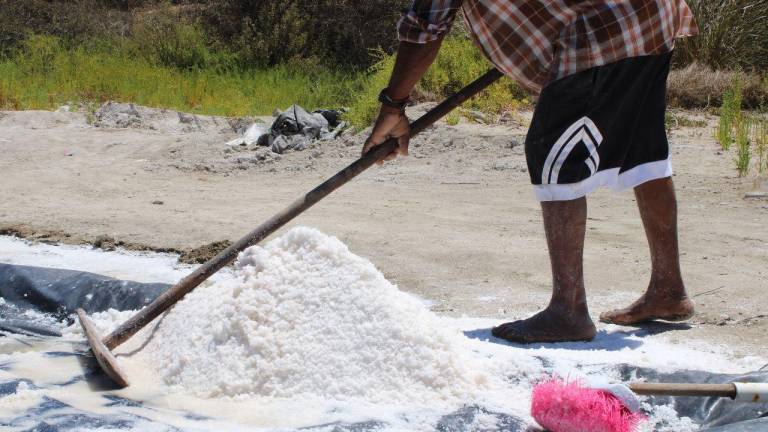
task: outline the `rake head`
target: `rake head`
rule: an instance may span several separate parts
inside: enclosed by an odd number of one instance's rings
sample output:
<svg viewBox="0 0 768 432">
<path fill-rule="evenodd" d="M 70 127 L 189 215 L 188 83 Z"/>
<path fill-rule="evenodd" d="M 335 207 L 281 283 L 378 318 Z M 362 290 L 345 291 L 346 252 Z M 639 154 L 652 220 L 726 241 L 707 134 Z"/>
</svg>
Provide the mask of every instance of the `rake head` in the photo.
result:
<svg viewBox="0 0 768 432">
<path fill-rule="evenodd" d="M 104 344 L 93 323 L 88 317 L 83 309 L 77 309 L 77 314 L 81 325 L 86 336 L 94 356 L 104 373 L 110 378 L 121 388 L 127 387 L 129 383 L 124 372 L 121 369 L 116 359 L 109 349 Z"/>
</svg>

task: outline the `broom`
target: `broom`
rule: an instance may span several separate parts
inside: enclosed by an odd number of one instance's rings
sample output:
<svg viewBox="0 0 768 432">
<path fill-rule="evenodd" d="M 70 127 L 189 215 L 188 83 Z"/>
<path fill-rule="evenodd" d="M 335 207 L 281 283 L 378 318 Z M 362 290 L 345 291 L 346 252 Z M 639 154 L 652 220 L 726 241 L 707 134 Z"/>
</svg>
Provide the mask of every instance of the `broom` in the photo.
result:
<svg viewBox="0 0 768 432">
<path fill-rule="evenodd" d="M 687 384 L 681 383 L 633 383 L 628 385 L 616 384 L 599 387 L 589 387 L 578 381 L 568 382 L 556 377 L 552 377 L 536 385 L 533 390 L 531 411 L 534 419 L 543 427 L 552 432 L 633 432 L 646 418 L 640 411 L 640 403 L 635 394 L 644 395 L 728 397 L 737 401 L 748 402 L 768 402 L 768 383 Z"/>
</svg>

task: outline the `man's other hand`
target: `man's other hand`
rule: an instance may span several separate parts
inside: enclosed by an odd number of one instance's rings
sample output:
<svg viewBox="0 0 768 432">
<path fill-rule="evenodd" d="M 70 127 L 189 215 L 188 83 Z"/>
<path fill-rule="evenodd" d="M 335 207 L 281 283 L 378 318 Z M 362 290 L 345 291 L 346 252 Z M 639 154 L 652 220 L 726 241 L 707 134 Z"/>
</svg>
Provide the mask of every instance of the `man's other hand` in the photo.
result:
<svg viewBox="0 0 768 432">
<path fill-rule="evenodd" d="M 384 160 L 392 160 L 398 155 L 407 156 L 409 143 L 410 133 L 409 121 L 403 112 L 386 106 L 382 106 L 371 133 L 363 147 L 362 152 L 363 156 L 377 146 L 392 138 L 397 139 L 398 143 L 396 150 L 384 158 Z M 384 163 L 380 159 L 379 164 Z"/>
</svg>

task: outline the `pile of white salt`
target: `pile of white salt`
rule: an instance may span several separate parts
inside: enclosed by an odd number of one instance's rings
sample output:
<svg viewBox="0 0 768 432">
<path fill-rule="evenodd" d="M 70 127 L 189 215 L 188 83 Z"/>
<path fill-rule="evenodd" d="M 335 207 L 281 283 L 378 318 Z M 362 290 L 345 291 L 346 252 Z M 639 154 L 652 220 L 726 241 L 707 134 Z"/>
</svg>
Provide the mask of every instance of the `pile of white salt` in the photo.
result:
<svg viewBox="0 0 768 432">
<path fill-rule="evenodd" d="M 164 316 L 141 354 L 168 385 L 201 397 L 239 396 L 262 396 L 286 398 L 314 396 L 338 400 L 358 400 L 374 403 L 429 404 L 437 400 L 456 401 L 485 386 L 487 378 L 477 360 L 462 348 L 462 335 L 454 328 L 448 328 L 417 299 L 398 290 L 367 260 L 353 254 L 341 241 L 310 228 L 298 227 L 261 247 L 248 248 L 238 259 L 234 278 L 196 289 Z"/>
</svg>

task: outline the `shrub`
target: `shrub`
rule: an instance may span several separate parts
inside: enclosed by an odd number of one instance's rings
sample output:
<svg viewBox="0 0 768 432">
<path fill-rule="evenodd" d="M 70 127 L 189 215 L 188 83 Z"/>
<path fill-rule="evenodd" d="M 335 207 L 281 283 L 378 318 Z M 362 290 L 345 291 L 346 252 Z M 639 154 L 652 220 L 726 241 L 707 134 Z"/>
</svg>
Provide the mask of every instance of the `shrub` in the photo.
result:
<svg viewBox="0 0 768 432">
<path fill-rule="evenodd" d="M 679 65 L 687 65 L 698 61 L 716 69 L 768 69 L 768 0 L 689 0 L 688 3 L 694 12 L 700 32 L 698 36 L 681 40 L 677 44 L 675 60 Z"/>
<path fill-rule="evenodd" d="M 215 56 L 208 47 L 207 36 L 199 24 L 194 22 L 190 22 L 181 15 L 175 14 L 168 8 L 162 8 L 135 16 L 132 28 L 132 37 L 126 41 L 136 56 L 145 58 L 156 64 L 184 69 L 202 68 L 216 66 Z"/>
<path fill-rule="evenodd" d="M 40 34 L 56 36 L 68 41 L 77 42 L 92 38 L 112 36 L 124 36 L 130 27 L 130 15 L 123 11 L 107 7 L 103 1 L 93 0 L 52 1 L 44 0 L 0 0 L 0 55 L 7 56 L 17 49 L 29 34 Z"/>
<path fill-rule="evenodd" d="M 700 63 L 694 63 L 683 68 L 671 71 L 668 80 L 668 101 L 671 106 L 686 108 L 717 107 L 723 103 L 723 96 L 733 83 L 734 79 L 738 79 L 742 84 L 742 109 L 754 109 L 764 106 L 768 107 L 768 75 L 762 77 L 757 73 L 752 73 L 722 70 L 716 71 L 707 66 Z"/>
<path fill-rule="evenodd" d="M 225 46 L 235 52 L 244 66 L 254 66 L 273 65 L 294 57 L 317 57 L 327 64 L 337 67 L 368 67 L 372 62 L 369 50 L 381 48 L 390 53 L 396 45 L 395 24 L 399 16 L 400 9 L 408 4 L 410 0 L 373 0 L 362 2 L 350 0 L 299 0 L 288 2 L 269 2 L 257 0 L 223 0 L 212 3 L 202 11 L 200 17 L 220 46 Z"/>
</svg>

